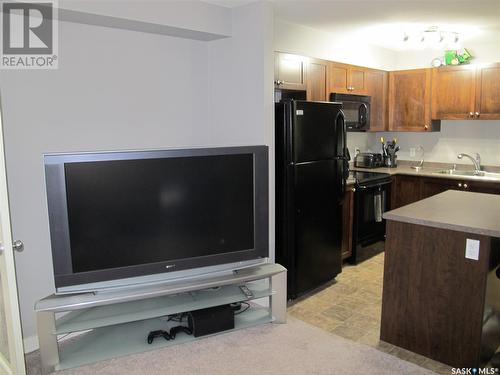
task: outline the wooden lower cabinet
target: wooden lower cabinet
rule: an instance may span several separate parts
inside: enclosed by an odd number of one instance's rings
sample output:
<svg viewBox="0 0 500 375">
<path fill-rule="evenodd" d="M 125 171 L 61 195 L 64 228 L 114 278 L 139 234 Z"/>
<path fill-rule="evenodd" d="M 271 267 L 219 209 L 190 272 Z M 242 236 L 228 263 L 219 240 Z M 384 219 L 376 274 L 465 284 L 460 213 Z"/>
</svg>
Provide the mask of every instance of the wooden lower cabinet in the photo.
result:
<svg viewBox="0 0 500 375">
<path fill-rule="evenodd" d="M 420 194 L 420 200 L 443 192 L 449 190 L 462 190 L 462 182 L 453 179 L 431 178 L 423 178 L 422 180 Z"/>
<path fill-rule="evenodd" d="M 395 209 L 408 204 L 412 203 L 421 199 L 421 177 L 416 176 L 402 175 L 393 176 L 393 178 L 391 189 L 391 201 L 390 208 Z"/>
<path fill-rule="evenodd" d="M 346 191 L 344 196 L 343 213 L 343 217 L 342 256 L 342 260 L 346 259 L 352 255 L 353 228 L 354 206 L 354 198 L 355 190 L 354 186 L 347 186 Z"/>
<path fill-rule="evenodd" d="M 471 180 L 467 180 L 447 178 L 437 178 L 406 175 L 397 175 L 393 177 L 391 193 L 391 210 L 443 192 L 449 190 L 458 190 L 494 194 L 500 194 L 500 182 L 490 182 Z"/>
<path fill-rule="evenodd" d="M 498 249 L 498 240 L 481 235 L 388 220 L 385 250 L 383 292 L 380 339 L 389 343 L 455 367 L 462 368 L 484 366 L 484 361 L 491 357 L 498 345 L 498 338 L 494 314 L 483 326 L 483 316 L 491 317 L 492 306 L 496 305 L 495 293 L 491 292 L 498 283 L 494 270 L 500 262 L 496 253 Z M 479 240 L 481 249 L 476 262 L 464 257 L 465 244 L 468 239 Z"/>
</svg>

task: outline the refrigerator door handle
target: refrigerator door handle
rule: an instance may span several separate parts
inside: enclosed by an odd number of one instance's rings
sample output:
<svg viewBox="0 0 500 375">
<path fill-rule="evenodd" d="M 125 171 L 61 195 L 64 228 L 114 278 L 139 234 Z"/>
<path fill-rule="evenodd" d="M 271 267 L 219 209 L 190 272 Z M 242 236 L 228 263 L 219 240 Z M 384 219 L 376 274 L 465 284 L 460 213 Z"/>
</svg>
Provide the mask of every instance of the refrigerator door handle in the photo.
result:
<svg viewBox="0 0 500 375">
<path fill-rule="evenodd" d="M 340 188 L 339 195 L 338 199 L 339 203 L 343 202 L 344 197 L 346 188 L 346 181 L 348 177 L 349 171 L 349 161 L 347 156 L 346 145 L 346 131 L 345 116 L 342 110 L 339 110 L 336 116 L 335 122 L 336 126 L 336 131 L 341 130 L 342 136 L 342 143 L 339 148 L 342 150 L 342 155 L 337 158 L 342 161 L 342 166 L 340 172 Z M 341 127 L 338 127 L 339 123 L 341 123 Z"/>
</svg>

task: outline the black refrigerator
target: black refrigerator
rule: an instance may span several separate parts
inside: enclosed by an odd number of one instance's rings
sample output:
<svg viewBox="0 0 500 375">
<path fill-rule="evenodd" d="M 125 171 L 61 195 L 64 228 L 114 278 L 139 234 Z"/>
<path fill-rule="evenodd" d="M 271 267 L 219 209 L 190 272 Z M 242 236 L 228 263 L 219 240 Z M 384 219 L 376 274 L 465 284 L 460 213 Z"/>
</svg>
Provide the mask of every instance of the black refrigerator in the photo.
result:
<svg viewBox="0 0 500 375">
<path fill-rule="evenodd" d="M 348 168 L 345 122 L 341 104 L 333 102 L 313 102 L 298 100 L 288 100 L 275 104 L 275 113 L 276 233 L 276 262 L 288 268 L 288 298 L 293 299 L 333 279 L 341 270 L 342 212 L 342 207 Z"/>
</svg>

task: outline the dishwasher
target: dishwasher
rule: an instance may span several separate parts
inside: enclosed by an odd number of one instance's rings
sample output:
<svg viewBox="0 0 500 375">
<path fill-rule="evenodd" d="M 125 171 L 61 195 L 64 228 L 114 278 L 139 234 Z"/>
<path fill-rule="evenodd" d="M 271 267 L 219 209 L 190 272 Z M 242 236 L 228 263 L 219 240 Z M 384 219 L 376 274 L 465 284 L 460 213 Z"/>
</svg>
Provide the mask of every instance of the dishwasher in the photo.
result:
<svg viewBox="0 0 500 375">
<path fill-rule="evenodd" d="M 348 261 L 353 264 L 357 263 L 359 254 L 363 251 L 363 248 L 374 243 L 385 239 L 385 220 L 381 217 L 385 211 L 389 210 L 390 204 L 390 194 L 391 178 L 390 174 L 384 173 L 357 171 L 351 171 L 355 180 L 354 215 L 353 231 L 352 254 Z"/>
</svg>

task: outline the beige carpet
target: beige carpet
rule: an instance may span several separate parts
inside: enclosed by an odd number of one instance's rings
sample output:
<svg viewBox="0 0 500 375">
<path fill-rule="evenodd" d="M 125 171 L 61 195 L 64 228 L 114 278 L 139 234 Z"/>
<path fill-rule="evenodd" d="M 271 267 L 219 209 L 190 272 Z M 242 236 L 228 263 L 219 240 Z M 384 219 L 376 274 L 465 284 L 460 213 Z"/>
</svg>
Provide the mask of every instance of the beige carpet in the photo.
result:
<svg viewBox="0 0 500 375">
<path fill-rule="evenodd" d="M 290 316 L 287 324 L 268 324 L 210 337 L 192 342 L 145 353 L 100 362 L 95 364 L 57 373 L 63 375 L 111 374 L 109 375 L 138 374 L 158 375 L 173 374 L 179 375 L 186 374 L 214 375 L 235 374 L 239 375 L 256 374 L 365 374 L 433 374 L 432 372 L 372 348 L 331 334 Z M 35 352 L 27 356 L 29 375 L 40 374 L 38 353 Z"/>
</svg>

